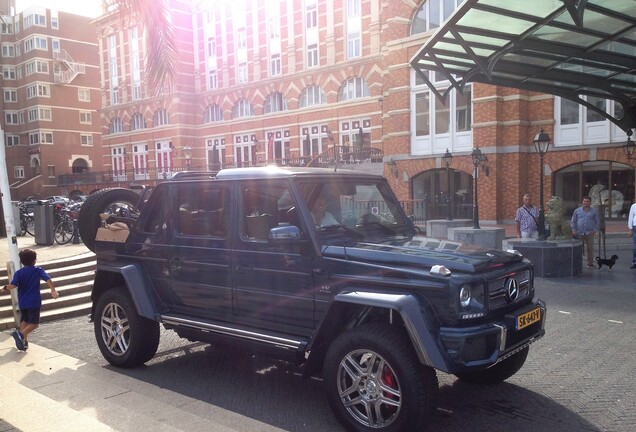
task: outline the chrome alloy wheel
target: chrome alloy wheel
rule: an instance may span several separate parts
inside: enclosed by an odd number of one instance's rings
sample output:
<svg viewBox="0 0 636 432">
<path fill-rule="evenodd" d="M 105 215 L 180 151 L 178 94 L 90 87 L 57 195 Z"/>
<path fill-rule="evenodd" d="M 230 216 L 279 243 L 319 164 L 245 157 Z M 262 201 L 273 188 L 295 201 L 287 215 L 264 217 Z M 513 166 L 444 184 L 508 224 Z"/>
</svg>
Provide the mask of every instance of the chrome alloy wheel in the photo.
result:
<svg viewBox="0 0 636 432">
<path fill-rule="evenodd" d="M 120 356 L 124 355 L 128 349 L 130 341 L 130 329 L 128 319 L 122 307 L 116 303 L 108 303 L 104 309 L 101 318 L 101 329 L 102 338 L 107 348 L 113 355 Z"/>
<path fill-rule="evenodd" d="M 396 375 L 390 364 L 381 356 L 373 351 L 365 350 L 355 350 L 346 355 L 341 362 L 337 372 L 337 387 L 342 402 L 351 416 L 364 425 L 371 428 L 378 428 L 387 427 L 398 417 L 402 403 L 401 389 Z"/>
</svg>

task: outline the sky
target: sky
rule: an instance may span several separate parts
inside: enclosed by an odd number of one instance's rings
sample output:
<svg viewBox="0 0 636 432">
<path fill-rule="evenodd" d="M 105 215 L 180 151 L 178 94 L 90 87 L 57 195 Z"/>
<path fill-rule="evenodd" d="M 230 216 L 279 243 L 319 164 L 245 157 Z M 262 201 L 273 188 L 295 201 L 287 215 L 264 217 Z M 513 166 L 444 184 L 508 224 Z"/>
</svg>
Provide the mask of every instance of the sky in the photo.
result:
<svg viewBox="0 0 636 432">
<path fill-rule="evenodd" d="M 17 0 L 16 7 L 18 13 L 31 6 L 39 6 L 60 11 L 68 12 L 93 18 L 101 15 L 101 0 Z"/>
</svg>

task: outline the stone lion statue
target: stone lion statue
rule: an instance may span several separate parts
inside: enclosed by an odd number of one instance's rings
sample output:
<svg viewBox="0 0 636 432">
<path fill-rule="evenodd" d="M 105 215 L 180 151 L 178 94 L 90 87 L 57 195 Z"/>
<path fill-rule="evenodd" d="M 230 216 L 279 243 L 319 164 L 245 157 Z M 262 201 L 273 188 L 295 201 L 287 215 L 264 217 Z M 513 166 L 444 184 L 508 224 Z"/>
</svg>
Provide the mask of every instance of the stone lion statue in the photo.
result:
<svg viewBox="0 0 636 432">
<path fill-rule="evenodd" d="M 551 240 L 568 239 L 572 237 L 571 228 L 569 223 L 563 216 L 564 210 L 563 199 L 557 196 L 552 196 L 546 205 L 548 210 L 545 215 L 545 220 L 550 228 L 550 236 L 547 238 Z"/>
</svg>

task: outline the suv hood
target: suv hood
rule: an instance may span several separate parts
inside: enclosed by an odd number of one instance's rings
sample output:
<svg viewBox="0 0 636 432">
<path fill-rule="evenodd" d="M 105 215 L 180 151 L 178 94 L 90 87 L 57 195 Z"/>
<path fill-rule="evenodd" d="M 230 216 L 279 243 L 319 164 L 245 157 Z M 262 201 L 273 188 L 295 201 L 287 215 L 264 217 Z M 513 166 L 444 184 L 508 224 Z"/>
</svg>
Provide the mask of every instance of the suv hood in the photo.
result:
<svg viewBox="0 0 636 432">
<path fill-rule="evenodd" d="M 326 245 L 323 249 L 323 257 L 327 258 L 366 263 L 374 262 L 380 265 L 392 265 L 423 268 L 441 264 L 452 271 L 467 272 L 476 272 L 501 267 L 509 263 L 521 262 L 524 258 L 519 255 L 494 249 L 489 249 L 470 244 L 466 244 L 450 241 L 417 236 L 412 238 L 396 239 L 373 243 L 369 242 L 361 242 L 345 245 Z"/>
</svg>

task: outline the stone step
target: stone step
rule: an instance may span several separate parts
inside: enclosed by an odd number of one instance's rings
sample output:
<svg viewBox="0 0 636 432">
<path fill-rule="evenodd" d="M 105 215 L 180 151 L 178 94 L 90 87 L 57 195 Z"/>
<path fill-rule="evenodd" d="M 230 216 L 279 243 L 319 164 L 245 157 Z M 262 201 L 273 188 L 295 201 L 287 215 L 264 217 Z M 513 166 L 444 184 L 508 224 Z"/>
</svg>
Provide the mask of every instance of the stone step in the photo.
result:
<svg viewBox="0 0 636 432">
<path fill-rule="evenodd" d="M 42 301 L 43 299 L 40 321 L 45 322 L 65 318 L 88 315 L 91 308 L 91 302 L 90 298 L 96 265 L 95 254 L 89 253 L 73 257 L 57 260 L 40 264 L 53 280 L 59 295 L 58 299 L 53 299 L 48 288 L 45 283 L 41 284 Z M 0 296 L 0 331 L 15 327 L 11 294 L 3 292 Z M 5 268 L 4 281 L 0 280 L 0 284 L 7 284 Z"/>
</svg>

